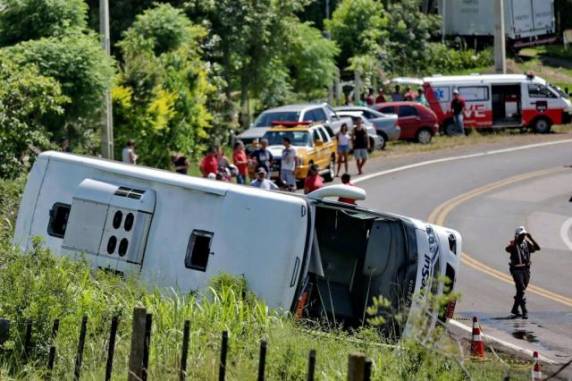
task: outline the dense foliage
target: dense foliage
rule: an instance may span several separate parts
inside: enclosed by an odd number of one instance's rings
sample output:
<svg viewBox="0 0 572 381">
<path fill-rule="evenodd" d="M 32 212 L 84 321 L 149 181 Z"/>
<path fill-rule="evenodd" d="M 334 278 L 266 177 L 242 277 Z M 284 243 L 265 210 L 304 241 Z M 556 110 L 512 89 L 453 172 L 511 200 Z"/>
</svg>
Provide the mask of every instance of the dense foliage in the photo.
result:
<svg viewBox="0 0 572 381">
<path fill-rule="evenodd" d="M 135 139 L 141 163 L 168 168 L 170 154 L 177 151 L 196 159 L 210 143 L 228 143 L 233 132 L 248 126 L 253 114 L 267 108 L 295 102 L 325 100 L 336 81 L 353 79 L 356 71 L 366 88 L 376 86 L 394 75 L 423 75 L 486 66 L 491 60 L 490 54 L 455 50 L 434 41 L 440 19 L 420 12 L 420 0 L 389 1 L 371 0 L 329 0 L 330 19 L 325 19 L 324 0 L 255 1 L 245 0 L 170 0 L 156 3 L 151 0 L 111 2 L 112 51 L 117 61 L 105 55 L 92 28 L 99 28 L 99 3 L 94 0 L 5 0 L 0 13 L 0 47 L 5 57 L 18 66 L 34 67 L 38 75 L 38 88 L 19 93 L 32 104 L 38 104 L 33 97 L 45 91 L 41 80 L 53 81 L 55 96 L 61 96 L 55 109 L 43 108 L 27 114 L 12 109 L 11 114 L 19 113 L 19 124 L 12 125 L 10 134 L 4 131 L 2 143 L 12 168 L 21 168 L 34 153 L 30 146 L 41 150 L 68 139 L 74 152 L 94 154 L 98 152 L 101 123 L 100 114 L 104 90 L 113 85 L 114 115 L 117 154 L 128 139 Z M 9 111 L 4 111 L 3 119 L 7 120 Z M 31 136 L 25 131 L 36 131 Z M 32 80 L 27 86 L 36 86 Z"/>
<path fill-rule="evenodd" d="M 182 152 L 188 155 L 196 155 L 195 151 L 207 137 L 207 130 L 210 126 L 211 115 L 206 108 L 207 96 L 214 89 L 209 83 L 206 63 L 201 60 L 201 42 L 207 32 L 202 27 L 195 25 L 180 11 L 167 4 L 162 4 L 144 12 L 126 33 L 120 44 L 125 61 L 113 93 L 116 109 L 116 123 L 117 145 L 119 149 L 129 139 L 135 139 L 142 163 L 163 168 L 169 165 L 169 156 L 171 152 Z"/>
<path fill-rule="evenodd" d="M 83 0 L 7 0 L 2 3 L 0 14 L 0 62 L 3 66 L 1 97 L 12 97 L 1 99 L 0 118 L 2 125 L 0 145 L 0 155 L 6 155 L 6 160 L 2 160 L 1 177 L 12 176 L 19 170 L 26 167 L 36 153 L 59 144 L 64 139 L 68 139 L 75 151 L 96 153 L 99 125 L 97 121 L 104 90 L 109 86 L 114 75 L 114 61 L 102 52 L 98 37 L 87 28 L 87 6 Z"/>
<path fill-rule="evenodd" d="M 12 178 L 23 172 L 25 162 L 33 160 L 35 153 L 51 147 L 50 139 L 51 135 L 47 130 L 43 120 L 46 116 L 57 116 L 61 115 L 69 99 L 63 95 L 59 83 L 53 79 L 40 74 L 37 66 L 32 64 L 23 65 L 13 61 L 6 52 L 0 51 L 0 113 L 0 178 Z"/>
<path fill-rule="evenodd" d="M 71 31 L 84 30 L 86 26 L 87 6 L 84 0 L 3 0 L 0 13 L 0 46 L 12 45 L 19 42 L 47 37 L 64 35 L 70 33 Z"/>
</svg>

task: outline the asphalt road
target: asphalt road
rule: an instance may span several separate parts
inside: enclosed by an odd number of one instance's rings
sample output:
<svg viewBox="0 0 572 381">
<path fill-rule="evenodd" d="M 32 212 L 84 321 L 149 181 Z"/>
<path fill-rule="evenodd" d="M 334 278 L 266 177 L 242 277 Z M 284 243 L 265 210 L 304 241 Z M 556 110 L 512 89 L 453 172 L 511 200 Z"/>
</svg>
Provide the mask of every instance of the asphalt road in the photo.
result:
<svg viewBox="0 0 572 381">
<path fill-rule="evenodd" d="M 373 209 L 392 212 L 427 220 L 435 209 L 455 198 L 462 198 L 446 213 L 444 224 L 461 232 L 464 240 L 463 252 L 468 255 L 458 275 L 457 289 L 463 296 L 456 309 L 456 318 L 469 324 L 471 316 L 478 316 L 486 333 L 528 349 L 541 351 L 541 355 L 559 362 L 572 358 L 572 201 L 572 168 L 564 168 L 572 163 L 572 140 L 565 143 L 436 163 L 406 169 L 359 181 L 359 185 L 367 190 L 368 198 L 362 204 Z M 529 320 L 509 319 L 514 292 L 508 273 L 508 257 L 504 249 L 518 225 L 526 225 L 543 249 L 533 259 L 531 286 L 535 291 L 528 293 Z M 388 163 L 378 159 L 368 164 L 366 175 L 381 171 L 386 171 L 392 167 L 418 163 L 419 158 L 409 158 L 397 163 Z M 519 175 L 525 178 L 506 181 L 493 187 L 470 193 L 475 190 Z M 429 155 L 422 160 L 435 159 Z M 450 156 L 460 155 L 452 152 Z"/>
</svg>

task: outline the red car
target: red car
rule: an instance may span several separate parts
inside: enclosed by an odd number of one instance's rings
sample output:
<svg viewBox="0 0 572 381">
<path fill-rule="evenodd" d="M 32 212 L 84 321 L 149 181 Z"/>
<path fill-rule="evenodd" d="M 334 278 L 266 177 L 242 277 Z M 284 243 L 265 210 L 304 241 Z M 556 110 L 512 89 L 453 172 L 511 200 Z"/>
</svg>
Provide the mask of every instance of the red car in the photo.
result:
<svg viewBox="0 0 572 381">
<path fill-rule="evenodd" d="M 398 114 L 398 124 L 401 129 L 400 140 L 415 140 L 422 144 L 427 144 L 431 142 L 433 136 L 438 132 L 439 128 L 437 117 L 433 111 L 420 103 L 414 102 L 386 102 L 370 106 L 374 109 L 385 114 Z"/>
</svg>

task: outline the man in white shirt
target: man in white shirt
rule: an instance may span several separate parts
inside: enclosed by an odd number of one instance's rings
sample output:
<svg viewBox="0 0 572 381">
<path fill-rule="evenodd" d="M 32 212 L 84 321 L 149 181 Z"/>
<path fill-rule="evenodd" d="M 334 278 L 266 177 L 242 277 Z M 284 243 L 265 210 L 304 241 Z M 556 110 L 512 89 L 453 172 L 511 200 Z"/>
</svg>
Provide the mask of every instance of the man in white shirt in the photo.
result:
<svg viewBox="0 0 572 381">
<path fill-rule="evenodd" d="M 125 163 L 136 165 L 137 159 L 138 157 L 135 152 L 135 145 L 133 140 L 129 139 L 125 147 L 123 148 L 122 153 L 122 161 Z"/>
<path fill-rule="evenodd" d="M 295 149 L 291 145 L 291 141 L 289 137 L 284 137 L 283 142 L 284 148 L 282 152 L 281 159 L 280 177 L 290 191 L 296 191 L 296 180 L 295 176 L 296 162 L 296 153 Z"/>
<path fill-rule="evenodd" d="M 259 167 L 256 173 L 256 179 L 251 182 L 251 186 L 267 190 L 275 190 L 279 188 L 270 180 L 266 179 L 266 171 L 263 167 Z"/>
</svg>

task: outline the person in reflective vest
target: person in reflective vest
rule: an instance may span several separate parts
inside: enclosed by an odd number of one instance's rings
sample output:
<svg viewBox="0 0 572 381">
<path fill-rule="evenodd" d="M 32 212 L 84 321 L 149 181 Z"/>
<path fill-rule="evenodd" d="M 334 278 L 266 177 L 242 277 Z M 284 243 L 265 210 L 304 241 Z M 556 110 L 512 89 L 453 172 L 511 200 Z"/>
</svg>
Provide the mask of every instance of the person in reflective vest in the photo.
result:
<svg viewBox="0 0 572 381">
<path fill-rule="evenodd" d="M 516 229 L 514 238 L 505 249 L 510 255 L 510 271 L 514 281 L 516 289 L 516 293 L 513 306 L 511 310 L 512 317 L 515 318 L 520 316 L 524 319 L 528 319 L 528 312 L 526 308 L 526 303 L 525 292 L 530 279 L 531 253 L 541 250 L 538 244 L 526 230 L 524 226 L 521 226 Z M 520 307 L 522 313 L 518 312 Z"/>
</svg>

